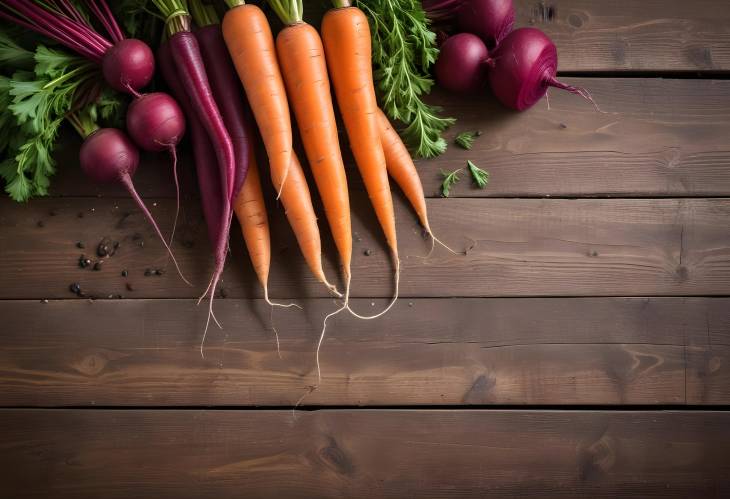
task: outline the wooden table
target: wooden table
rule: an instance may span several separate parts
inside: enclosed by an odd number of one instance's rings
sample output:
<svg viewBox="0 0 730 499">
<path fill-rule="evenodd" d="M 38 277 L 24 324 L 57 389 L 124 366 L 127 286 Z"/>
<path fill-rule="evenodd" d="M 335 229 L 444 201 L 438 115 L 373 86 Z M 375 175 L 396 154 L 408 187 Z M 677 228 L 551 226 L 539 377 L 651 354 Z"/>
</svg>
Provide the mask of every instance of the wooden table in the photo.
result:
<svg viewBox="0 0 730 499">
<path fill-rule="evenodd" d="M 474 128 L 484 132 L 470 152 L 453 147 L 439 160 L 419 162 L 434 228 L 440 238 L 468 254 L 458 257 L 438 248 L 424 260 L 430 246 L 400 194 L 396 198 L 402 265 L 401 298 L 389 315 L 371 322 L 340 316 L 333 320 L 322 348 L 322 382 L 318 390 L 314 353 L 323 315 L 337 306 L 307 271 L 279 206 L 272 202 L 273 245 L 272 296 L 301 302 L 305 310 L 275 310 L 272 318 L 254 278 L 236 226 L 217 311 L 224 330 L 211 329 L 202 359 L 198 351 L 207 310 L 194 304 L 213 265 L 188 160 L 183 162 L 185 206 L 174 248 L 194 287 L 181 283 L 142 216 L 119 189 L 91 185 L 78 173 L 76 138 L 64 139 L 52 196 L 22 205 L 0 199 L 0 498 L 14 498 L 465 497 L 564 496 L 588 497 L 730 496 L 730 415 L 721 406 L 730 402 L 730 84 L 730 11 L 722 0 L 620 0 L 557 0 L 553 2 L 519 1 L 519 25 L 535 24 L 553 36 L 559 47 L 561 77 L 590 89 L 603 114 L 575 96 L 556 91 L 525 114 L 508 113 L 487 96 L 470 99 L 433 95 L 459 122 L 449 135 Z M 354 308 L 367 312 L 380 310 L 392 292 L 388 256 L 358 175 L 349 165 L 354 231 Z M 167 233 L 175 210 L 168 159 L 148 157 L 135 180 Z M 492 173 L 488 189 L 476 190 L 464 179 L 448 199 L 438 198 L 439 170 L 461 168 L 469 158 Z M 121 244 L 98 272 L 77 267 L 80 254 L 92 255 L 104 236 Z M 323 229 L 328 275 L 334 275 L 336 258 L 327 229 Z M 68 289 L 73 282 L 96 300 L 78 299 Z M 165 268 L 164 275 L 144 277 L 146 268 Z M 278 329 L 282 354 L 277 355 L 272 323 Z"/>
</svg>

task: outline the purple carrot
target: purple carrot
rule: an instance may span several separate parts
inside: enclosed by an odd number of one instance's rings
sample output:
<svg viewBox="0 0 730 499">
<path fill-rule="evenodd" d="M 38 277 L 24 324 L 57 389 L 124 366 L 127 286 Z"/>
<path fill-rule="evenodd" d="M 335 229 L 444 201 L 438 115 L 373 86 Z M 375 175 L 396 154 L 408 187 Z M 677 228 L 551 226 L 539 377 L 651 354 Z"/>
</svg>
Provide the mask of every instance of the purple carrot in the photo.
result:
<svg viewBox="0 0 730 499">
<path fill-rule="evenodd" d="M 248 171 L 249 151 L 252 146 L 252 132 L 251 115 L 243 88 L 235 70 L 222 34 L 220 24 L 211 24 L 198 29 L 194 33 L 198 41 L 215 100 L 221 112 L 223 120 L 233 144 L 236 163 L 232 194 L 229 202 L 233 202 L 238 194 L 244 182 Z"/>
<path fill-rule="evenodd" d="M 215 150 L 221 177 L 221 189 L 224 194 L 223 212 L 221 218 L 223 230 L 215 249 L 216 267 L 208 287 L 201 299 L 210 291 L 209 318 L 213 316 L 213 302 L 217 285 L 221 278 L 227 253 L 232 211 L 230 202 L 235 174 L 235 157 L 232 143 L 211 90 L 197 41 L 190 31 L 178 31 L 169 38 L 170 51 L 182 84 L 191 101 L 192 106 L 206 131 Z M 207 322 L 203 340 L 207 332 Z M 201 342 L 201 356 L 203 351 Z"/>
<path fill-rule="evenodd" d="M 169 45 L 166 41 L 160 47 L 157 54 L 157 58 L 160 71 L 171 92 L 183 109 L 186 116 L 192 146 L 201 198 L 201 203 L 211 245 L 214 249 L 218 242 L 221 226 L 221 216 L 223 209 L 221 201 L 224 199 L 221 193 L 220 173 L 217 165 L 214 160 L 215 152 L 205 130 L 196 115 L 179 77 L 170 53 Z"/>
</svg>

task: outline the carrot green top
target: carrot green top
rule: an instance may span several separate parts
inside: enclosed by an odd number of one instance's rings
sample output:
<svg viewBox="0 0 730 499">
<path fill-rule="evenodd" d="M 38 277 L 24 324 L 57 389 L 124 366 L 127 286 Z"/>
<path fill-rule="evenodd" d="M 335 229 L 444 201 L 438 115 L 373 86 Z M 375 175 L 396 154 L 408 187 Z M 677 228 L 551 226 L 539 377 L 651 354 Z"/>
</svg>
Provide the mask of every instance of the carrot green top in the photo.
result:
<svg viewBox="0 0 730 499">
<path fill-rule="evenodd" d="M 350 0 L 332 0 L 332 2 L 335 8 L 341 8 L 350 7 L 352 4 Z"/>
<path fill-rule="evenodd" d="M 229 8 L 232 8 L 240 6 L 245 5 L 245 1 L 243 0 L 225 0 L 225 2 Z"/>
<path fill-rule="evenodd" d="M 168 35 L 172 35 L 179 32 L 190 31 L 190 15 L 188 11 L 184 0 L 152 0 L 153 3 L 160 12 L 164 18 L 165 29 Z"/>
<path fill-rule="evenodd" d="M 284 24 L 288 25 L 292 25 L 303 22 L 303 11 L 302 0 L 268 0 L 269 4 Z"/>
<path fill-rule="evenodd" d="M 220 20 L 214 6 L 210 4 L 205 4 L 200 0 L 188 0 L 188 4 L 190 13 L 194 22 L 197 26 L 202 27 L 216 24 L 220 24 Z"/>
</svg>

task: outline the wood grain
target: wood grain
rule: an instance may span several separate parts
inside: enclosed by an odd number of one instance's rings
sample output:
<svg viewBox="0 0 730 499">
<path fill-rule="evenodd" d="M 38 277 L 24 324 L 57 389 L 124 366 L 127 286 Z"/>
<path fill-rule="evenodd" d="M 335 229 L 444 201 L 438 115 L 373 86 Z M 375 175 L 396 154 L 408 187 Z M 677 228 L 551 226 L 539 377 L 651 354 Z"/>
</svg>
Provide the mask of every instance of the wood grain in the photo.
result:
<svg viewBox="0 0 730 499">
<path fill-rule="evenodd" d="M 730 402 L 730 345 L 708 344 L 707 332 L 724 328 L 730 320 L 730 298 L 526 298 L 520 299 L 414 299 L 400 302 L 388 316 L 370 322 L 342 315 L 330 321 L 321 354 L 323 378 L 321 386 L 299 402 L 308 405 L 641 404 L 725 404 Z M 48 302 L 0 301 L 0 316 L 5 317 L 3 339 L 0 345 L 0 406 L 115 406 L 136 405 L 230 406 L 239 405 L 293 406 L 317 381 L 314 351 L 324 315 L 336 308 L 329 299 L 303 301 L 304 311 L 275 311 L 274 321 L 280 337 L 281 357 L 277 353 L 268 308 L 262 301 L 224 300 L 216 306 L 224 331 L 210 330 L 202 359 L 199 350 L 206 311 L 192 300 L 52 301 Z M 355 300 L 356 310 L 368 310 L 368 300 Z"/>
<path fill-rule="evenodd" d="M 534 497 L 726 497 L 730 492 L 730 461 L 727 450 L 730 445 L 730 412 L 457 411 L 327 410 L 294 414 L 290 411 L 1 410 L 0 426 L 5 434 L 0 443 L 0 462 L 4 477 L 0 484 L 0 496 L 18 498 L 177 498 L 273 498 Z"/>
<path fill-rule="evenodd" d="M 524 113 L 511 112 L 498 105 L 491 96 L 463 97 L 435 92 L 432 100 L 444 107 L 445 113 L 458 118 L 457 125 L 445 135 L 450 144 L 456 134 L 465 130 L 479 130 L 483 132 L 470 152 L 453 145 L 440 158 L 419 161 L 417 165 L 427 197 L 439 197 L 442 170 L 454 170 L 463 166 L 469 158 L 490 172 L 490 183 L 485 190 L 476 189 L 466 178 L 454 187 L 451 197 L 579 197 L 616 196 L 621 197 L 730 196 L 730 148 L 727 144 L 727 131 L 730 127 L 730 80 L 697 80 L 572 78 L 565 81 L 589 88 L 604 113 L 595 112 L 592 106 L 576 96 L 558 91 L 550 92 L 550 110 L 544 101 Z M 78 165 L 79 140 L 69 133 L 60 143 L 58 154 L 59 172 L 52 185 L 54 195 L 127 197 L 120 187 L 110 185 L 95 185 L 83 176 Z M 147 155 L 134 178 L 143 196 L 174 197 L 174 192 L 168 157 Z M 197 194 L 190 157 L 183 146 L 180 168 L 183 179 L 183 191 L 187 196 Z M 347 157 L 349 189 L 362 192 L 363 185 L 350 156 L 344 130 L 340 138 Z M 269 197 L 274 198 L 273 188 L 266 186 Z M 265 163 L 264 151 L 259 151 L 260 162 Z"/>
<path fill-rule="evenodd" d="M 458 250 L 468 249 L 468 255 L 453 255 L 438 247 L 429 258 L 423 259 L 430 248 L 410 210 L 400 200 L 396 203 L 402 271 L 401 295 L 405 297 L 515 296 L 561 296 L 730 295 L 730 199 L 567 200 L 505 199 L 429 199 L 431 224 L 439 237 Z M 196 287 L 188 287 L 175 274 L 162 247 L 130 200 L 41 199 L 23 206 L 8 200 L 0 200 L 0 283 L 0 298 L 73 298 L 68 286 L 77 281 L 86 292 L 97 297 L 124 295 L 135 298 L 196 298 L 203 292 L 213 262 L 197 207 L 185 207 L 174 249 L 183 269 Z M 362 195 L 353 197 L 354 262 L 352 296 L 385 298 L 393 295 L 392 270 L 368 201 Z M 277 297 L 326 297 L 328 291 L 310 276 L 280 208 L 273 211 L 271 293 Z M 259 285 L 254 278 L 237 229 L 233 227 L 232 254 L 224 275 L 223 287 L 229 297 L 260 297 Z M 91 254 L 104 236 L 122 242 L 119 250 L 97 272 L 77 267 L 80 254 Z M 173 218 L 174 200 L 149 203 L 167 233 Z M 328 275 L 335 276 L 335 256 L 326 226 L 322 229 Z M 163 276 L 143 276 L 147 268 L 167 269 Z M 139 247 L 134 234 L 140 234 L 145 242 L 144 248 Z M 76 241 L 86 242 L 87 249 L 77 249 Z M 123 269 L 129 272 L 129 278 L 119 276 Z M 133 291 L 124 288 L 129 282 Z"/>
<path fill-rule="evenodd" d="M 535 26 L 545 31 L 557 44 L 560 71 L 727 71 L 730 67 L 730 31 L 726 28 L 730 22 L 730 10 L 723 0 L 696 0 L 688 3 L 669 0 L 643 0 L 639 2 L 631 0 L 595 1 L 591 0 L 516 0 L 517 26 Z"/>
</svg>

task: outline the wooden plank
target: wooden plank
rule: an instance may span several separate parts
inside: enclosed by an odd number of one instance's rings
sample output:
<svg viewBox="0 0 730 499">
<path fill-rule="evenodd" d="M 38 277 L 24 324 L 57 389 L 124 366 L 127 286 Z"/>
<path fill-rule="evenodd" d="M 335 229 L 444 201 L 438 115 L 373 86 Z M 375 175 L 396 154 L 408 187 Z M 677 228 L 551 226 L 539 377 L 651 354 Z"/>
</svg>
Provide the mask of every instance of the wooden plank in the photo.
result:
<svg viewBox="0 0 730 499">
<path fill-rule="evenodd" d="M 342 315 L 331 320 L 321 353 L 323 378 L 320 387 L 299 402 L 309 405 L 632 404 L 725 404 L 730 402 L 730 348 L 707 344 L 707 330 L 725 327 L 730 321 L 730 298 L 530 298 L 522 299 L 415 299 L 401 302 L 385 317 L 369 322 Z M 0 406 L 247 405 L 292 406 L 318 382 L 314 354 L 323 316 L 335 308 L 329 299 L 303 301 L 304 311 L 277 311 L 273 317 L 280 336 L 281 356 L 277 354 L 268 308 L 262 301 L 220 300 L 216 313 L 226 329 L 209 332 L 203 360 L 199 350 L 206 311 L 191 300 L 53 301 L 48 302 L 0 301 L 0 315 L 6 319 L 0 350 Z M 354 300 L 356 310 L 368 310 L 368 300 Z"/>
<path fill-rule="evenodd" d="M 488 189 L 475 189 L 468 180 L 462 180 L 452 191 L 452 197 L 619 196 L 730 196 L 730 155 L 726 131 L 730 126 L 730 81 L 713 80 L 619 79 L 583 78 L 565 80 L 589 88 L 604 113 L 598 113 L 585 101 L 565 92 L 550 91 L 550 110 L 544 101 L 525 113 L 514 113 L 498 105 L 491 96 L 465 97 L 436 93 L 433 100 L 445 108 L 445 113 L 458 118 L 457 125 L 445 135 L 449 141 L 461 130 L 480 130 L 484 133 L 469 152 L 452 145 L 439 159 L 418 161 L 418 166 L 426 196 L 438 197 L 442 169 L 451 170 L 464 166 L 466 159 L 472 159 L 491 173 Z M 82 176 L 77 159 L 79 140 L 69 134 L 62 142 L 57 155 L 60 173 L 53 179 L 53 193 L 68 196 L 101 195 L 127 197 L 120 187 L 95 185 Z M 143 196 L 172 197 L 175 193 L 166 155 L 148 156 L 138 170 L 135 180 Z M 183 176 L 183 193 L 195 194 L 190 156 L 182 148 L 180 171 Z M 347 155 L 349 189 L 363 191 L 361 178 Z M 346 136 L 342 132 L 343 150 L 347 152 Z M 274 198 L 273 189 L 267 184 L 268 196 Z"/>
<path fill-rule="evenodd" d="M 727 28 L 730 18 L 730 11 L 723 0 L 697 0 L 690 2 L 678 2 L 670 0 L 617 0 L 606 2 L 587 0 L 515 0 L 518 26 L 533 25 L 547 32 L 558 46 L 560 71 L 727 71 L 730 67 L 730 32 Z"/>
<path fill-rule="evenodd" d="M 294 414 L 290 411 L 1 410 L 0 423 L 6 435 L 0 442 L 0 464 L 4 472 L 0 487 L 2 497 L 107 498 L 194 498 L 285 497 L 289 498 L 518 497 L 726 497 L 730 492 L 730 457 L 730 412 L 460 411 L 327 410 Z"/>
<path fill-rule="evenodd" d="M 560 296 L 729 295 L 730 287 L 730 199 L 571 200 L 499 199 L 429 199 L 431 223 L 439 237 L 458 250 L 469 248 L 468 255 L 453 255 L 439 248 L 427 259 L 422 258 L 430 248 L 409 209 L 400 200 L 396 203 L 402 271 L 401 295 L 405 297 L 516 296 Z M 205 288 L 213 262 L 197 207 L 185 207 L 174 248 L 183 268 L 196 286 L 188 287 L 174 273 L 167 256 L 147 224 L 129 200 L 104 201 L 65 198 L 40 200 L 24 205 L 0 200 L 0 243 L 4 257 L 0 262 L 0 298 L 72 298 L 68 285 L 77 281 L 85 291 L 97 297 L 121 294 L 136 298 L 197 298 Z M 391 266 L 368 202 L 363 196 L 353 196 L 354 262 L 353 296 L 386 298 L 393 294 Z M 273 297 L 325 297 L 328 291 L 308 274 L 280 208 L 272 211 L 273 262 L 270 283 Z M 253 275 L 237 229 L 233 231 L 231 255 L 222 286 L 230 297 L 260 297 L 260 289 Z M 97 272 L 77 267 L 80 253 L 92 254 L 99 240 L 106 236 L 121 243 L 120 249 Z M 173 218 L 174 200 L 149 203 L 167 233 Z M 327 274 L 334 276 L 335 255 L 325 226 L 323 230 Z M 144 277 L 146 267 L 167 268 L 165 275 Z M 133 236 L 140 233 L 146 243 L 142 249 Z M 90 245 L 82 251 L 75 246 L 78 240 Z M 119 276 L 124 268 L 130 273 L 128 279 Z M 129 282 L 134 291 L 124 289 Z"/>
</svg>

